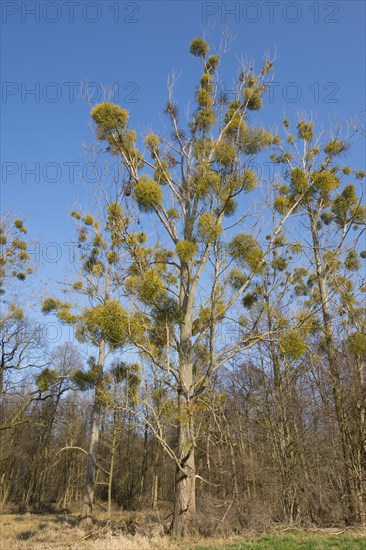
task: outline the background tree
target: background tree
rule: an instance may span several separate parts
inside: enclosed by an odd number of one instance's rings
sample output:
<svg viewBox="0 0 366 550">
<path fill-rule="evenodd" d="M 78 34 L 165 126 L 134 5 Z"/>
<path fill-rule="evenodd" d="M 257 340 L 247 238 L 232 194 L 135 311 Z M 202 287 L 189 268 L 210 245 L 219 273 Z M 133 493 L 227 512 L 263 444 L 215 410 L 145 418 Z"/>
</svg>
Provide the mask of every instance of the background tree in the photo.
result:
<svg viewBox="0 0 366 550">
<path fill-rule="evenodd" d="M 279 144 L 279 153 L 272 156 L 273 162 L 287 166 L 286 179 L 289 185 L 281 185 L 275 203 L 277 210 L 282 214 L 301 196 L 297 211 L 302 213 L 302 222 L 311 244 L 311 252 L 308 257 L 312 270 L 309 274 L 310 297 L 305 306 L 315 311 L 320 309 L 322 335 L 319 353 L 328 366 L 327 379 L 331 388 L 335 415 L 339 431 L 339 437 L 344 463 L 344 478 L 343 499 L 345 506 L 345 516 L 349 522 L 365 520 L 365 498 L 361 470 L 364 463 L 362 437 L 352 438 L 355 409 L 351 414 L 347 398 L 350 388 L 345 382 L 339 359 L 342 335 L 337 333 L 337 317 L 351 315 L 355 304 L 354 279 L 350 274 L 357 271 L 361 266 L 360 254 L 365 255 L 349 235 L 352 228 L 359 230 L 358 239 L 364 233 L 366 219 L 366 210 L 362 203 L 362 195 L 358 195 L 354 183 L 348 183 L 350 179 L 363 180 L 365 172 L 354 170 L 340 161 L 350 146 L 338 135 L 324 143 L 316 134 L 312 122 L 302 120 L 298 122 L 296 136 L 290 133 L 288 119 L 284 123 L 288 145 Z M 364 389 L 364 382 L 362 374 L 358 382 Z M 346 185 L 341 187 L 342 179 L 346 179 Z M 359 333 L 355 331 L 356 340 Z"/>
<path fill-rule="evenodd" d="M 93 356 L 89 358 L 87 371 L 76 370 L 73 375 L 75 380 L 84 388 L 93 389 L 93 396 L 90 440 L 88 454 L 85 494 L 82 510 L 82 523 L 86 526 L 91 525 L 94 496 L 94 490 L 102 404 L 101 393 L 105 380 L 104 368 L 107 355 L 114 350 L 122 348 L 128 341 L 129 333 L 134 330 L 131 320 L 120 302 L 123 290 L 123 278 L 120 271 L 116 266 L 117 262 L 122 262 L 123 242 L 118 234 L 126 225 L 127 219 L 123 214 L 121 204 L 111 201 L 106 207 L 106 216 L 99 221 L 90 214 L 83 216 L 77 211 L 72 212 L 72 217 L 78 221 L 79 265 L 78 279 L 67 286 L 65 292 L 84 298 L 83 300 L 68 302 L 54 298 L 46 298 L 42 310 L 46 313 L 55 312 L 61 321 L 74 327 L 76 337 L 80 342 L 91 344 L 97 351 L 97 357 Z"/>
</svg>

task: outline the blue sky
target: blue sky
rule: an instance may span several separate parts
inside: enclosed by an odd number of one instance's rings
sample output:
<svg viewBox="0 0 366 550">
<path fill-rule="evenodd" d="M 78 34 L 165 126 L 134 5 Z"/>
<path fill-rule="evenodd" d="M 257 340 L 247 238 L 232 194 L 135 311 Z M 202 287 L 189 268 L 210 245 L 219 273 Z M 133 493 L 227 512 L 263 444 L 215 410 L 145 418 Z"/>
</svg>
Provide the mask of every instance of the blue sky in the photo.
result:
<svg viewBox="0 0 366 550">
<path fill-rule="evenodd" d="M 39 275 L 43 285 L 61 272 L 68 259 L 67 249 L 61 244 L 75 237 L 68 213 L 77 202 L 86 203 L 85 195 L 77 180 L 70 181 L 71 165 L 78 171 L 83 165 L 82 144 L 93 140 L 89 125 L 89 106 L 78 98 L 81 83 L 94 82 L 98 93 L 102 85 L 115 84 L 119 103 L 130 111 L 132 127 L 142 132 L 149 127 L 161 129 L 161 112 L 166 99 L 167 76 L 174 68 L 180 75 L 176 94 L 181 106 L 190 102 L 200 71 L 197 61 L 187 52 L 191 39 L 211 26 L 212 42 L 218 44 L 225 23 L 237 37 L 224 60 L 221 75 L 228 88 L 236 72 L 238 59 L 243 54 L 260 62 L 265 51 L 276 52 L 278 58 L 275 65 L 273 94 L 254 118 L 269 126 L 282 120 L 285 112 L 289 118 L 300 110 L 317 114 L 317 120 L 327 128 L 332 120 L 342 120 L 355 116 L 365 109 L 365 2 L 359 1 L 315 2 L 311 1 L 289 2 L 179 2 L 144 1 L 130 2 L 111 0 L 91 2 L 2 1 L 2 97 L 1 102 L 2 120 L 1 143 L 2 173 L 1 196 L 2 210 L 9 208 L 17 217 L 26 217 L 30 236 L 40 241 L 41 250 L 51 242 L 60 243 L 62 253 L 59 266 L 42 260 Z M 364 146 L 360 139 L 352 154 L 357 167 L 364 167 Z M 35 175 L 27 171 L 36 169 Z"/>
</svg>

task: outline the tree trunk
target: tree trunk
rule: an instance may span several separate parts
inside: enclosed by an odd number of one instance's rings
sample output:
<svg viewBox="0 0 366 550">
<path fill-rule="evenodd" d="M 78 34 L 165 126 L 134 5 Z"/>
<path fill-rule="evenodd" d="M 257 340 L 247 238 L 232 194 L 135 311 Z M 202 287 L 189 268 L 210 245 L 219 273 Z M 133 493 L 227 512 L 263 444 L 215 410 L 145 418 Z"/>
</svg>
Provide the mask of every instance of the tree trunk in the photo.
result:
<svg viewBox="0 0 366 550">
<path fill-rule="evenodd" d="M 179 373 L 180 377 L 178 391 L 178 450 L 177 455 L 180 467 L 177 468 L 175 483 L 175 493 L 173 515 L 170 531 L 173 535 L 184 536 L 187 531 L 187 524 L 195 514 L 196 509 L 195 496 L 195 453 L 193 403 L 193 398 L 192 394 L 193 382 L 192 339 L 192 318 L 189 305 L 189 272 L 183 270 L 182 279 L 182 285 L 184 289 L 184 296 L 180 298 L 186 313 L 181 326 L 180 341 Z"/>
<path fill-rule="evenodd" d="M 80 525 L 85 528 L 91 527 L 92 523 L 92 515 L 94 499 L 96 464 L 99 440 L 101 410 L 101 406 L 99 394 L 99 384 L 97 383 L 95 387 L 92 415 L 92 427 L 90 439 L 90 443 L 87 462 L 87 468 L 86 479 L 83 503 L 82 507 Z M 98 363 L 103 369 L 105 357 L 105 341 L 100 341 Z"/>
<path fill-rule="evenodd" d="M 116 419 L 116 415 L 114 415 L 114 424 L 113 428 L 112 441 L 111 456 L 109 472 L 108 477 L 108 516 L 111 517 L 112 507 L 112 490 L 113 480 L 114 468 L 116 449 L 117 438 Z"/>
<path fill-rule="evenodd" d="M 178 437 L 178 456 L 181 468 L 177 468 L 175 484 L 175 492 L 173 516 L 171 527 L 171 533 L 176 536 L 184 536 L 187 531 L 187 522 L 193 518 L 196 510 L 195 495 L 195 467 L 194 444 L 192 437 L 193 420 L 187 417 L 189 416 L 187 409 L 189 405 L 187 398 L 182 392 L 178 397 L 178 414 L 179 418 Z"/>
</svg>

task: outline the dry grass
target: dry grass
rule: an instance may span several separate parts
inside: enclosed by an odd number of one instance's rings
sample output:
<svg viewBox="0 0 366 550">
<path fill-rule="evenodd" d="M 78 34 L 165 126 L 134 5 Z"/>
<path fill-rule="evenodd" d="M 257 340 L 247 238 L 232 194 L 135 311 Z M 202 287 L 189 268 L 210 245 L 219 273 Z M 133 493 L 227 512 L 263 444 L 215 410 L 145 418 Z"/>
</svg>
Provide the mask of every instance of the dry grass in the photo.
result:
<svg viewBox="0 0 366 550">
<path fill-rule="evenodd" d="M 0 517 L 0 550 L 192 550 L 196 549 L 207 550 L 223 548 L 243 550 L 247 548 L 271 548 L 288 549 L 295 548 L 294 544 L 298 537 L 316 537 L 319 546 L 310 545 L 303 548 L 364 548 L 359 538 L 360 533 L 354 533 L 356 546 L 350 545 L 349 538 L 345 546 L 327 545 L 329 541 L 329 536 L 334 535 L 336 530 L 323 530 L 318 535 L 305 532 L 294 533 L 293 542 L 281 539 L 288 537 L 287 533 L 279 534 L 262 538 L 248 532 L 246 537 L 210 538 L 192 538 L 181 541 L 175 540 L 163 534 L 163 525 L 159 521 L 159 517 L 153 514 L 119 512 L 114 514 L 110 522 L 105 514 L 98 514 L 94 529 L 88 535 L 78 527 L 77 515 L 47 514 L 5 514 Z M 321 541 L 327 541 L 323 547 Z"/>
<path fill-rule="evenodd" d="M 169 548 L 173 550 L 180 548 L 165 536 L 161 536 L 161 529 L 155 526 L 155 534 L 152 525 L 146 527 L 148 534 L 144 535 L 137 533 L 129 535 L 128 530 L 136 531 L 137 522 L 131 515 L 122 522 L 120 516 L 118 522 L 112 523 L 107 522 L 103 517 L 98 517 L 95 527 L 89 534 L 80 529 L 76 517 L 59 514 L 50 515 L 32 514 L 16 514 L 0 515 L 0 550 L 36 550 L 40 549 L 65 550 L 77 550 L 81 549 L 94 550 L 141 550 L 163 550 Z"/>
</svg>

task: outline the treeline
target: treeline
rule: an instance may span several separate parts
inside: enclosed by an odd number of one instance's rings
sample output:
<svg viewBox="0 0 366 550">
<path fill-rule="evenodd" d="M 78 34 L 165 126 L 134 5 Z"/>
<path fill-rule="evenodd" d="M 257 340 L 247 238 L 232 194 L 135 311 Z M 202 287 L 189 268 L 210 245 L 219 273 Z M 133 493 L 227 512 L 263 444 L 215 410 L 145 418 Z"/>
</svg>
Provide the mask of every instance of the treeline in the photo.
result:
<svg viewBox="0 0 366 550">
<path fill-rule="evenodd" d="M 103 166 L 111 155 L 120 161 L 124 181 L 114 181 L 111 171 L 96 175 L 98 183 L 90 194 L 97 198 L 87 213 L 76 207 L 71 213 L 77 234 L 72 279 L 42 298 L 41 311 L 72 329 L 76 341 L 50 349 L 37 323 L 25 313 L 18 287 L 35 278 L 23 221 L 6 215 L 1 222 L 1 285 L 4 299 L 1 317 L 1 504 L 30 509 L 81 507 L 81 525 L 91 525 L 95 502 L 106 509 L 162 509 L 172 534 L 182 535 L 194 527 L 209 535 L 223 527 L 237 532 L 249 526 L 267 526 L 274 522 L 323 526 L 366 523 L 366 391 L 365 242 L 366 213 L 361 186 L 365 173 L 345 162 L 351 154 L 351 144 L 334 127 L 330 136 L 318 131 L 311 119 L 283 120 L 280 130 L 270 131 L 251 122 L 250 112 L 261 110 L 274 64 L 267 57 L 259 71 L 243 64 L 240 68 L 234 101 L 221 93 L 218 69 L 224 50 L 209 56 L 209 45 L 199 37 L 191 42 L 190 52 L 203 63 L 195 96 L 195 109 L 188 118 L 180 115 L 171 84 L 165 111 L 171 130 L 141 136 L 128 127 L 128 112 L 108 100 L 91 108 L 97 139 L 88 153 Z M 275 176 L 268 182 L 253 169 L 270 157 Z"/>
</svg>

